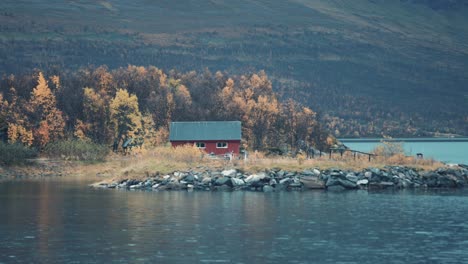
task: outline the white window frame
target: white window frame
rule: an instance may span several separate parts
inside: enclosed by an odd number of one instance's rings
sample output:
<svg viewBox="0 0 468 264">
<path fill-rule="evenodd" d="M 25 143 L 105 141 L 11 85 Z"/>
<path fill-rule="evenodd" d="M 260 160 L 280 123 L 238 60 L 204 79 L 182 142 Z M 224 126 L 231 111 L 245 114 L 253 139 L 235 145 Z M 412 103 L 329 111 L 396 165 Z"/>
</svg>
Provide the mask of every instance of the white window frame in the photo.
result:
<svg viewBox="0 0 468 264">
<path fill-rule="evenodd" d="M 217 142 L 216 144 L 216 148 L 219 149 L 227 149 L 228 147 L 228 143 L 226 142 Z"/>
<path fill-rule="evenodd" d="M 197 148 L 201 149 L 205 149 L 206 147 L 206 143 L 204 142 L 196 142 L 195 144 Z"/>
</svg>

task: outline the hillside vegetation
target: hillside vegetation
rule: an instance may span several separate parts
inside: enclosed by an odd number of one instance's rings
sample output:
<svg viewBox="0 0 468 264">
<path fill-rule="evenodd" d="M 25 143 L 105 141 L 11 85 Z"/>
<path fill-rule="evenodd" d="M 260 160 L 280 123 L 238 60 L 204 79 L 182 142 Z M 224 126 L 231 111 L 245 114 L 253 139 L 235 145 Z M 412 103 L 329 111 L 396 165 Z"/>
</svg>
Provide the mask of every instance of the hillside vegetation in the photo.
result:
<svg viewBox="0 0 468 264">
<path fill-rule="evenodd" d="M 37 67 L 52 75 L 91 64 L 108 66 L 112 69 L 130 64 L 141 65 L 155 65 L 167 70 L 175 68 L 181 71 L 196 70 L 200 72 L 207 67 L 213 71 L 225 71 L 235 74 L 265 70 L 273 82 L 273 88 L 284 98 L 291 97 L 320 112 L 327 122 L 329 130 L 340 136 L 423 136 L 445 133 L 468 135 L 468 71 L 468 6 L 464 0 L 402 0 L 398 1 L 370 0 L 296 0 L 274 1 L 265 0 L 157 1 L 140 0 L 74 1 L 45 0 L 31 1 L 6 0 L 0 3 L 0 72 L 7 74 L 25 72 Z"/>
</svg>

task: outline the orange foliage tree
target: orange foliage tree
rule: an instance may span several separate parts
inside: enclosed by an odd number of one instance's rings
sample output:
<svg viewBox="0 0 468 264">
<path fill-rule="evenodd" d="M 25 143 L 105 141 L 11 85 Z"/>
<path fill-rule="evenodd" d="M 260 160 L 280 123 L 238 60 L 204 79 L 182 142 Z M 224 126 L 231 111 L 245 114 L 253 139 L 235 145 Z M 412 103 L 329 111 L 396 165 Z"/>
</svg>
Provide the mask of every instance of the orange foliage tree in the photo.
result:
<svg viewBox="0 0 468 264">
<path fill-rule="evenodd" d="M 29 102 L 28 107 L 34 138 L 34 143 L 41 148 L 43 147 L 52 140 L 56 140 L 64 136 L 65 119 L 64 119 L 62 111 L 57 108 L 57 104 L 55 96 L 49 87 L 47 82 L 42 73 L 40 71 L 37 78 L 37 86 L 32 90 Z"/>
</svg>

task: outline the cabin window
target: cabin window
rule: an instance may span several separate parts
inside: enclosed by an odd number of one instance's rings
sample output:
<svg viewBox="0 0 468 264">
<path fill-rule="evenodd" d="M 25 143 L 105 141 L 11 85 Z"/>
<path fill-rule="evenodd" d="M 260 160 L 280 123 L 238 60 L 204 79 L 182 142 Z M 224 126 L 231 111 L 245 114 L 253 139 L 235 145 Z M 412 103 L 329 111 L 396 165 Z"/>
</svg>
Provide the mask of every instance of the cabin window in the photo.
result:
<svg viewBox="0 0 468 264">
<path fill-rule="evenodd" d="M 196 142 L 196 147 L 199 148 L 206 148 L 205 142 Z"/>
<path fill-rule="evenodd" d="M 227 148 L 228 147 L 228 143 L 226 142 L 217 142 L 217 143 L 216 147 L 219 148 Z"/>
</svg>

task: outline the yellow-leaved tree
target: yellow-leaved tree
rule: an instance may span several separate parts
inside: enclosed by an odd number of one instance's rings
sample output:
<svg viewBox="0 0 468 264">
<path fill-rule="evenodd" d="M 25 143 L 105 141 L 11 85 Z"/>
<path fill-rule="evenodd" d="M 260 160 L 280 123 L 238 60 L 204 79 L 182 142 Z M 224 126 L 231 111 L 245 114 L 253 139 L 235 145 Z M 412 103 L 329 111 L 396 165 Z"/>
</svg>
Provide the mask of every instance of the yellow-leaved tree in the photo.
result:
<svg viewBox="0 0 468 264">
<path fill-rule="evenodd" d="M 77 123 L 76 132 L 81 133 L 87 137 L 91 138 L 94 142 L 101 143 L 109 143 L 112 137 L 111 133 L 109 129 L 109 107 L 106 101 L 106 97 L 97 92 L 92 88 L 85 87 L 83 91 L 83 112 L 84 120 L 79 120 L 81 123 Z"/>
<path fill-rule="evenodd" d="M 64 133 L 65 121 L 63 114 L 57 107 L 56 98 L 49 87 L 47 82 L 42 73 L 40 71 L 37 80 L 37 85 L 33 90 L 29 101 L 28 108 L 30 115 L 30 121 L 32 125 L 34 140 L 34 144 L 42 148 L 48 143 L 63 137 Z"/>
<path fill-rule="evenodd" d="M 114 133 L 116 141 L 119 142 L 121 139 L 132 138 L 136 136 L 136 134 L 141 133 L 142 126 L 141 122 L 142 116 L 139 110 L 138 99 L 135 95 L 129 94 L 127 90 L 123 89 L 119 89 L 110 104 L 110 119 L 113 126 Z"/>
<path fill-rule="evenodd" d="M 15 90 L 12 86 L 10 89 L 10 102 L 2 98 L 0 94 L 0 134 L 4 139 L 5 133 L 9 143 L 20 143 L 24 145 L 29 146 L 33 143 L 33 135 L 31 131 L 28 126 L 29 122 L 23 112 L 22 104 L 18 102 L 18 98 Z"/>
</svg>

